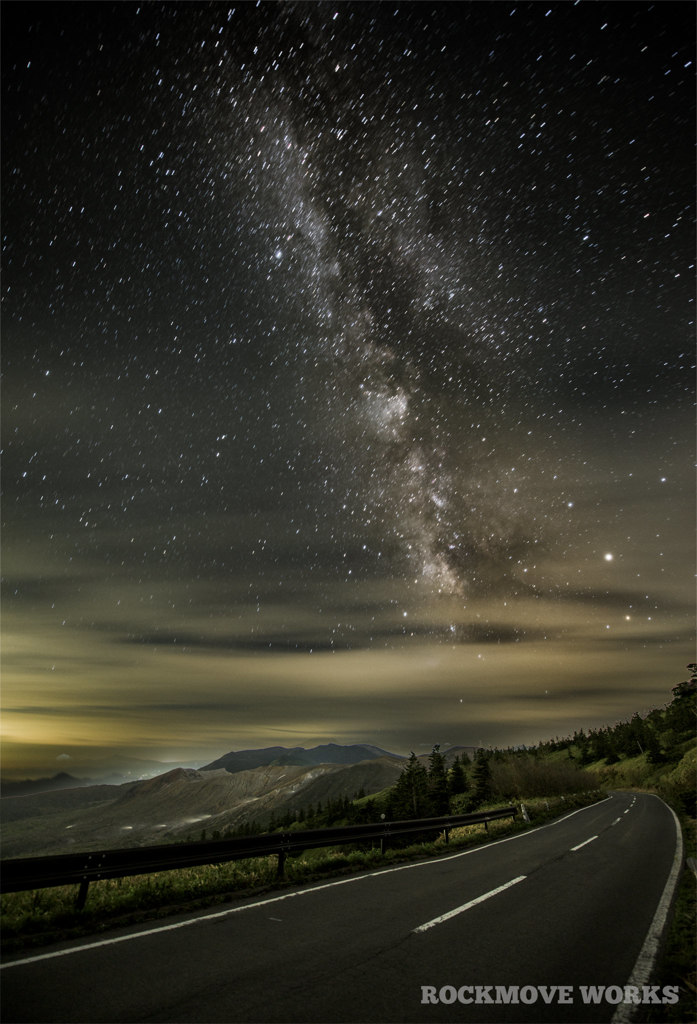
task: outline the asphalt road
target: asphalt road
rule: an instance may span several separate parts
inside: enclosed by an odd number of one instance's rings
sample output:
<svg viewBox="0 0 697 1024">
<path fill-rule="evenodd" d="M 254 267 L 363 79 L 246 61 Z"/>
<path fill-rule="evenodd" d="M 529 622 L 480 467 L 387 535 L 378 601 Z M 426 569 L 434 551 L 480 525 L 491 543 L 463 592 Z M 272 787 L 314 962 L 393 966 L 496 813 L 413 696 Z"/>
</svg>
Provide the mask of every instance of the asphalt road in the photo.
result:
<svg viewBox="0 0 697 1024">
<path fill-rule="evenodd" d="M 3 1024 L 77 1022 L 249 1022 L 531 1022 L 620 1021 L 629 1019 L 629 1006 L 616 1001 L 631 980 L 638 998 L 672 998 L 661 990 L 643 991 L 666 898 L 682 859 L 678 822 L 666 804 L 650 795 L 616 793 L 607 799 L 550 824 L 480 848 L 438 859 L 349 877 L 231 904 L 222 910 L 168 920 L 166 924 L 68 944 L 3 964 L 1 980 Z M 596 1003 L 583 986 L 609 986 Z"/>
</svg>

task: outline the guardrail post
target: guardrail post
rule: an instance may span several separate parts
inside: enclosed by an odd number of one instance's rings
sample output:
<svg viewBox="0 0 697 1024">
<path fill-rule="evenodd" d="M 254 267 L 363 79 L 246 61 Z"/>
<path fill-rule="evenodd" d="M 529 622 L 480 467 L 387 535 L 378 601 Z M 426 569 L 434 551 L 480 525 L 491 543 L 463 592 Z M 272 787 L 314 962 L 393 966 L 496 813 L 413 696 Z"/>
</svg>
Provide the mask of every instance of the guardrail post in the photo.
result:
<svg viewBox="0 0 697 1024">
<path fill-rule="evenodd" d="M 77 894 L 75 906 L 76 910 L 80 910 L 84 909 L 88 892 L 89 882 L 88 878 L 83 878 L 80 883 L 78 894 Z"/>
<path fill-rule="evenodd" d="M 449 842 L 449 834 L 450 830 L 447 826 L 444 831 L 445 841 L 446 844 L 450 843 Z"/>
<path fill-rule="evenodd" d="M 84 909 L 87 897 L 89 884 L 89 878 L 84 874 L 80 883 L 75 906 L 78 911 Z M 90 867 L 94 868 L 95 865 L 91 863 L 94 857 L 98 857 L 98 862 L 103 862 L 105 855 L 103 851 L 101 854 L 88 854 L 87 861 L 84 866 L 84 870 L 88 871 Z"/>
<path fill-rule="evenodd" d="M 284 874 L 284 868 L 287 854 L 291 848 L 291 840 L 289 834 L 283 833 L 280 839 L 281 844 L 278 853 L 277 877 L 282 877 Z"/>
</svg>

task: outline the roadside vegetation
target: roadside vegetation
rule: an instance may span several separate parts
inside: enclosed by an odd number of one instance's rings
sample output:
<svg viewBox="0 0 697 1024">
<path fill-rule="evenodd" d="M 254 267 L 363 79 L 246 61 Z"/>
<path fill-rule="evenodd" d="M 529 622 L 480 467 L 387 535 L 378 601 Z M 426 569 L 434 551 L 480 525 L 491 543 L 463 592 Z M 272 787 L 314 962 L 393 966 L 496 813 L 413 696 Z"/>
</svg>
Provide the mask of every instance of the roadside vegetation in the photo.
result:
<svg viewBox="0 0 697 1024">
<path fill-rule="evenodd" d="M 697 976 L 695 969 L 695 827 L 697 786 L 697 742 L 695 735 L 697 665 L 690 665 L 691 679 L 673 687 L 673 699 L 666 707 L 599 730 L 580 731 L 565 739 L 556 738 L 529 749 L 480 750 L 472 762 L 466 756 L 449 759 L 436 744 L 425 762 L 411 754 L 396 785 L 376 795 L 358 793 L 263 823 L 254 822 L 230 835 L 279 830 L 298 831 L 376 821 L 412 819 L 518 806 L 518 817 L 454 829 L 423 841 L 395 838 L 383 855 L 378 844 L 307 850 L 286 859 L 284 878 L 277 877 L 277 857 L 273 856 L 92 883 L 84 910 L 75 910 L 76 887 L 70 886 L 5 895 L 2 901 L 2 948 L 4 953 L 189 911 L 324 878 L 453 852 L 528 829 L 602 798 L 607 789 L 626 788 L 658 793 L 675 811 L 681 823 L 688 867 L 683 871 L 656 984 L 680 986 L 681 1001 L 673 1006 L 643 1007 L 646 1024 L 667 1024 L 694 1019 Z M 201 832 L 201 839 L 221 837 Z"/>
</svg>

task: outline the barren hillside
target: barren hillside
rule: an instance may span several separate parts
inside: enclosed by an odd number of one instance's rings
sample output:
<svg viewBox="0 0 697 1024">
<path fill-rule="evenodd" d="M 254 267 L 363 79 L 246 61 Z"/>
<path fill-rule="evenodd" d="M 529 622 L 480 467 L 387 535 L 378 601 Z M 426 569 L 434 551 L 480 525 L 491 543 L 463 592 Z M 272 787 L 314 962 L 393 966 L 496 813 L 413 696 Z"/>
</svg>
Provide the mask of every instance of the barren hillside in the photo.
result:
<svg viewBox="0 0 697 1024">
<path fill-rule="evenodd" d="M 200 770 L 177 768 L 153 779 L 112 787 L 89 787 L 79 790 L 80 797 L 71 802 L 64 794 L 55 794 L 55 802 L 47 797 L 19 797 L 3 800 L 4 820 L 2 857 L 11 857 L 131 846 L 198 838 L 205 827 L 208 835 L 251 821 L 267 822 L 272 814 L 281 815 L 344 796 L 351 798 L 357 791 L 377 792 L 393 784 L 399 776 L 403 762 L 400 758 L 385 757 L 350 765 L 270 765 L 232 774 L 224 769 Z"/>
</svg>

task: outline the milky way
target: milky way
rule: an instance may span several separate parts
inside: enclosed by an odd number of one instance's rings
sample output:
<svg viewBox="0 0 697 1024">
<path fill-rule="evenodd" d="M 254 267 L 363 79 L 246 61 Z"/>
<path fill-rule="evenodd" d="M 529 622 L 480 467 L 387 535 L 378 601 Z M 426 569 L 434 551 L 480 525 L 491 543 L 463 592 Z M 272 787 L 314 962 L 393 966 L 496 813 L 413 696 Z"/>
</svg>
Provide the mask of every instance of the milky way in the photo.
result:
<svg viewBox="0 0 697 1024">
<path fill-rule="evenodd" d="M 622 619 L 627 654 L 655 641 L 657 611 L 665 644 L 684 641 L 686 535 L 693 364 L 693 10 L 686 4 L 121 3 L 4 6 L 4 525 L 7 626 L 23 652 L 35 636 L 103 639 L 105 665 L 120 645 L 268 651 L 381 650 L 410 641 L 450 645 L 585 637 Z M 59 669 L 23 653 L 16 661 L 18 688 Z M 48 710 L 65 690 L 66 673 L 35 700 Z"/>
</svg>

